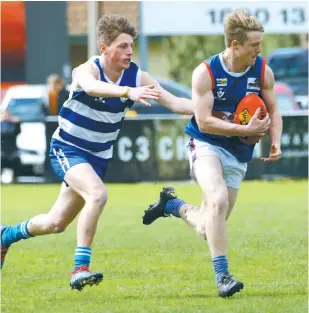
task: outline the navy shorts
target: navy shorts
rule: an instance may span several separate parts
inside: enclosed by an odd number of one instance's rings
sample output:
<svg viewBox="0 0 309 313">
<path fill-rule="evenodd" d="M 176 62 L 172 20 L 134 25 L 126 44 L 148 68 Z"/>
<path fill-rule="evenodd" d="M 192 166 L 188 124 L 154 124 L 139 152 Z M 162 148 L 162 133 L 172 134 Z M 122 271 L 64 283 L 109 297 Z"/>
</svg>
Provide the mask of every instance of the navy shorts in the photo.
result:
<svg viewBox="0 0 309 313">
<path fill-rule="evenodd" d="M 99 162 L 94 156 L 82 150 L 70 145 L 62 143 L 57 140 L 52 139 L 50 146 L 50 150 L 49 154 L 51 165 L 53 169 L 59 178 L 67 184 L 64 179 L 66 172 L 72 167 L 80 163 L 87 163 L 91 165 L 99 177 L 103 180 L 108 168 L 108 161 L 104 161 Z"/>
</svg>

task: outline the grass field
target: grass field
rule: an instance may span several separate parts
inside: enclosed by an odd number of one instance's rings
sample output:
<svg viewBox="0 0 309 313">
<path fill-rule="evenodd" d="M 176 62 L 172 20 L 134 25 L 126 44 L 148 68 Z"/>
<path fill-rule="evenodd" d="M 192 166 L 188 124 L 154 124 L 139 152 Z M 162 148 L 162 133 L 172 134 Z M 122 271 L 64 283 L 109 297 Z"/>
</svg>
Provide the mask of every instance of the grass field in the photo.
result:
<svg viewBox="0 0 309 313">
<path fill-rule="evenodd" d="M 72 270 L 75 241 L 76 222 L 69 226 L 65 233 L 35 238 L 18 243 L 10 249 L 2 274 L 2 313 L 11 313 L 174 313 L 303 313 L 308 312 L 307 291 L 308 268 L 307 263 L 308 233 L 307 229 L 308 187 L 307 181 L 285 181 L 281 182 L 243 182 L 237 205 L 229 221 L 229 263 L 231 272 L 245 283 L 245 289 L 228 300 L 218 298 L 210 256 L 206 244 L 188 227 L 177 218 L 161 219 L 149 227 L 141 224 L 141 217 L 148 204 L 155 201 L 162 184 L 109 185 L 109 202 L 99 223 L 99 227 L 93 247 L 92 270 L 103 270 L 105 277 L 103 283 L 92 288 L 85 288 L 82 292 L 70 291 L 68 273 Z M 37 214 L 47 211 L 58 193 L 59 185 L 17 185 L 2 187 L 2 224 L 13 224 Z M 199 188 L 191 184 L 176 184 L 178 194 L 188 202 L 198 205 L 201 199 Z"/>
</svg>

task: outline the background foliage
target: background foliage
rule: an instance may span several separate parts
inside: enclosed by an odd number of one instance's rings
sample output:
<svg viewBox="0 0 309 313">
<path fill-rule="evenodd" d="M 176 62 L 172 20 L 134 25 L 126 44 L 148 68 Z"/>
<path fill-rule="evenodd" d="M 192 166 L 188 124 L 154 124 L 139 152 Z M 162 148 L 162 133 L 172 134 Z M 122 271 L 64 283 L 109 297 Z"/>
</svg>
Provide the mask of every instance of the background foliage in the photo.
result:
<svg viewBox="0 0 309 313">
<path fill-rule="evenodd" d="M 166 37 L 164 40 L 164 46 L 167 51 L 173 51 L 173 53 L 167 53 L 169 64 L 169 74 L 172 79 L 187 86 L 191 86 L 191 74 L 195 67 L 204 60 L 217 53 L 224 50 L 224 35 L 214 35 L 212 36 L 180 36 Z M 266 57 L 273 50 L 282 47 L 286 47 L 301 46 L 301 39 L 299 35 L 292 34 L 290 35 L 264 35 L 264 40 L 262 46 L 262 56 Z"/>
</svg>

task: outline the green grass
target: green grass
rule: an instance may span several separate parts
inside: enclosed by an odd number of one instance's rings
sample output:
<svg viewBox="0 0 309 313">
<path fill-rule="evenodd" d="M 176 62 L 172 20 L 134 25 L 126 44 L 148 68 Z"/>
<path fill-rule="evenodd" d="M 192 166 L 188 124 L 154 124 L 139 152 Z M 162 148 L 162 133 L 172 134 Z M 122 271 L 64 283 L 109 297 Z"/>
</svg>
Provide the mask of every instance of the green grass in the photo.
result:
<svg viewBox="0 0 309 313">
<path fill-rule="evenodd" d="M 105 279 L 100 285 L 79 292 L 69 290 L 69 273 L 72 269 L 75 243 L 76 220 L 63 234 L 39 237 L 18 243 L 10 249 L 3 271 L 2 280 L 2 313 L 163 313 L 196 313 L 200 312 L 219 313 L 308 313 L 307 292 L 307 224 L 308 188 L 307 181 L 284 181 L 280 182 L 243 182 L 236 208 L 229 221 L 229 267 L 236 278 L 245 281 L 245 290 L 226 300 L 217 297 L 214 275 L 207 246 L 196 234 L 179 219 L 161 219 L 149 227 L 141 224 L 141 215 L 148 204 L 154 202 L 163 184 L 109 185 L 109 202 L 101 218 L 93 247 L 92 269 L 104 271 Z M 13 224 L 48 210 L 57 195 L 59 186 L 55 185 L 2 186 L 2 223 Z M 176 184 L 178 194 L 192 204 L 199 204 L 201 197 L 198 186 L 190 184 Z"/>
</svg>

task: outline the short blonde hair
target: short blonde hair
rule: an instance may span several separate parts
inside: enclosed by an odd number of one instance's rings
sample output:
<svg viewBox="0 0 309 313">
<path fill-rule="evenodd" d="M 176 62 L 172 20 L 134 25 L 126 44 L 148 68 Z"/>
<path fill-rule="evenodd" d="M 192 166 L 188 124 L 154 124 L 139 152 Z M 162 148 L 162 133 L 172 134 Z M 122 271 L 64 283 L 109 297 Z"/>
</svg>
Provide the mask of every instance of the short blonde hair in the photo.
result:
<svg viewBox="0 0 309 313">
<path fill-rule="evenodd" d="M 252 31 L 257 31 L 264 32 L 264 29 L 260 21 L 256 17 L 249 14 L 246 10 L 236 10 L 227 14 L 224 21 L 224 27 L 225 43 L 226 47 L 230 47 L 233 40 L 237 40 L 242 45 L 247 39 L 247 32 Z"/>
<path fill-rule="evenodd" d="M 115 14 L 113 15 L 105 15 L 100 18 L 97 25 L 97 41 L 99 46 L 101 42 L 105 43 L 108 47 L 122 32 L 131 35 L 134 40 L 136 38 L 137 34 L 135 26 L 130 23 L 127 18 L 120 15 Z"/>
</svg>

